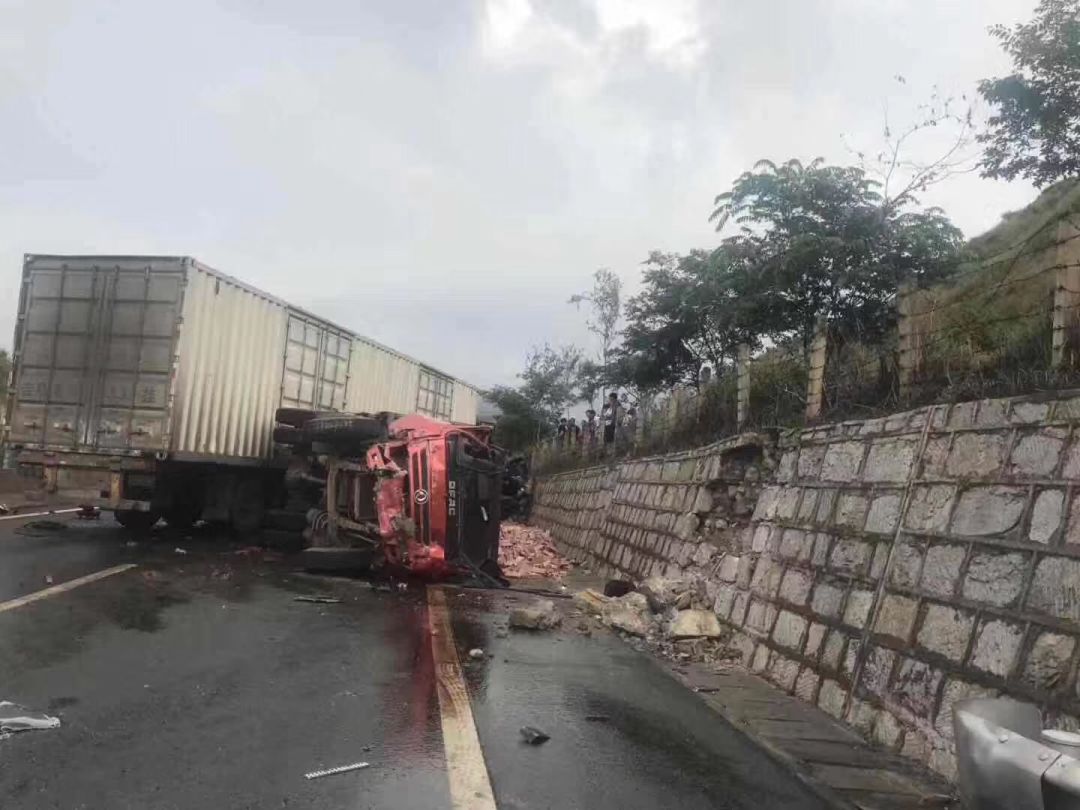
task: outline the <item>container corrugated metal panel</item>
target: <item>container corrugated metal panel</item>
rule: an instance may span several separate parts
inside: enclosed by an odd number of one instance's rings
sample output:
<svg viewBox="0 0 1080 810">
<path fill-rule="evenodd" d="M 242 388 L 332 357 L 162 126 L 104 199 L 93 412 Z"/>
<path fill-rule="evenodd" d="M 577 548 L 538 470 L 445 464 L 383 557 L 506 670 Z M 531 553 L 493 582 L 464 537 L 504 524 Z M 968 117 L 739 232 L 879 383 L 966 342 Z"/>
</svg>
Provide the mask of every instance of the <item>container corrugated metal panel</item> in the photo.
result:
<svg viewBox="0 0 1080 810">
<path fill-rule="evenodd" d="M 452 421 L 464 424 L 476 424 L 480 397 L 479 393 L 470 386 L 458 380 L 454 380 L 453 409 Z"/>
<path fill-rule="evenodd" d="M 288 311 L 282 303 L 192 261 L 189 265 L 177 355 L 179 359 L 174 388 L 171 452 L 184 455 L 265 458 L 271 453 L 274 413 L 281 398 Z"/>
<path fill-rule="evenodd" d="M 346 398 L 346 411 L 371 413 L 385 411 L 401 414 L 413 413 L 416 409 L 420 365 L 406 357 L 387 350 L 371 341 L 356 337 L 353 341 Z"/>
</svg>

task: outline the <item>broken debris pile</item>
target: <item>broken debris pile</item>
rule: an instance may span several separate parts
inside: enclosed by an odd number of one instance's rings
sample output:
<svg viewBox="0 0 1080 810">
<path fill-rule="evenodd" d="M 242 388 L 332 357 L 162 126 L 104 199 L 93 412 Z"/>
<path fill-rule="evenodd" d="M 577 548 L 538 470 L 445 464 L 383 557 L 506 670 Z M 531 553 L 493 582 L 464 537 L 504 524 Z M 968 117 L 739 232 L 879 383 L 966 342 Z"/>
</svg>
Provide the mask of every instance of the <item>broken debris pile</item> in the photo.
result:
<svg viewBox="0 0 1080 810">
<path fill-rule="evenodd" d="M 12 702 L 0 700 L 0 734 L 20 731 L 56 728 L 60 726 L 60 719 L 40 712 L 33 711 Z"/>
<path fill-rule="evenodd" d="M 559 553 L 551 536 L 543 529 L 505 521 L 501 526 L 499 557 L 499 565 L 505 577 L 515 579 L 536 577 L 559 578 L 570 569 L 570 563 Z"/>
</svg>

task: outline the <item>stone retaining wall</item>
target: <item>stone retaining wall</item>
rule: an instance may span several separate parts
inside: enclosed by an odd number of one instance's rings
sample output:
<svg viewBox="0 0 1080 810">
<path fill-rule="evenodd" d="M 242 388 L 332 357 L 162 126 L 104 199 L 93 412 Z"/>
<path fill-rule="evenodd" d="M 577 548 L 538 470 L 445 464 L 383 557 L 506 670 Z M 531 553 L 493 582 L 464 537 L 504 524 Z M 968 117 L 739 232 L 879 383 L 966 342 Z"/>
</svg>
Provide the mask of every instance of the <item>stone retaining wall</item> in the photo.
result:
<svg viewBox="0 0 1080 810">
<path fill-rule="evenodd" d="M 572 557 L 633 578 L 676 572 L 700 575 L 718 616 L 731 627 L 743 661 L 782 688 L 824 708 L 886 746 L 922 760 L 950 778 L 954 773 L 950 706 L 967 695 L 1007 693 L 1039 704 L 1055 726 L 1076 728 L 1080 705 L 1076 675 L 1080 608 L 1080 398 L 1074 394 L 1050 399 L 989 400 L 925 408 L 885 418 L 829 425 L 775 438 L 759 434 L 735 438 L 695 451 L 554 476 L 536 485 L 535 521 L 550 529 Z"/>
</svg>

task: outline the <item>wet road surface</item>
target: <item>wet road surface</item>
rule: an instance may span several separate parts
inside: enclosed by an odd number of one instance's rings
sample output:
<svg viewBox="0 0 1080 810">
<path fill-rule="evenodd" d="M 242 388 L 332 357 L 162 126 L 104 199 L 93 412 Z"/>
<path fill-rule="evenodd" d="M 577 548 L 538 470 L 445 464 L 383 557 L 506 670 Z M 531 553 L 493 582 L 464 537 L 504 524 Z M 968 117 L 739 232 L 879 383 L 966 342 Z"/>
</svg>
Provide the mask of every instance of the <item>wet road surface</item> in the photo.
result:
<svg viewBox="0 0 1080 810">
<path fill-rule="evenodd" d="M 21 521 L 0 522 L 0 698 L 54 713 L 63 720 L 60 729 L 18 733 L 0 741 L 0 807 L 14 808 L 452 808 L 425 589 L 415 585 L 403 590 L 298 575 L 287 561 L 247 552 L 218 538 L 170 536 L 136 542 L 106 516 L 98 525 L 71 521 L 65 531 L 19 533 Z M 573 619 L 559 632 L 536 634 L 506 632 L 506 612 L 517 596 L 447 589 L 445 595 L 483 760 L 498 808 L 821 807 L 817 799 L 644 656 L 603 630 L 584 636 Z M 138 567 L 7 610 L 11 600 L 97 571 L 126 563 Z M 368 769 L 308 781 L 306 771 L 367 760 Z M 519 727 L 533 724 L 552 736 L 536 748 L 520 742 Z M 339 605 L 298 602 L 296 595 L 339 597 Z M 477 646 L 486 652 L 480 661 L 467 656 Z"/>
</svg>

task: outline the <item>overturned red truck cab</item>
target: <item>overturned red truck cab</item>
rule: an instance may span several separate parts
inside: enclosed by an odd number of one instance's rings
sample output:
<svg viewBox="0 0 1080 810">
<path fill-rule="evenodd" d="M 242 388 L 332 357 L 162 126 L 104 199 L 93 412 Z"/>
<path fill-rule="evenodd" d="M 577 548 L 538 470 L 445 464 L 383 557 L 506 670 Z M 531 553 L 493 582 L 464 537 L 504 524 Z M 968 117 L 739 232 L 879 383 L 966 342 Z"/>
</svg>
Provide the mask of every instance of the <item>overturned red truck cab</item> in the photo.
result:
<svg viewBox="0 0 1080 810">
<path fill-rule="evenodd" d="M 412 414 L 389 422 L 384 440 L 364 440 L 358 417 L 326 417 L 313 419 L 304 425 L 305 481 L 326 481 L 317 506 L 308 511 L 306 556 L 310 568 L 345 567 L 370 555 L 372 563 L 431 578 L 476 574 L 497 577 L 502 478 L 505 464 L 504 452 L 491 443 L 491 427 L 463 426 Z"/>
</svg>

